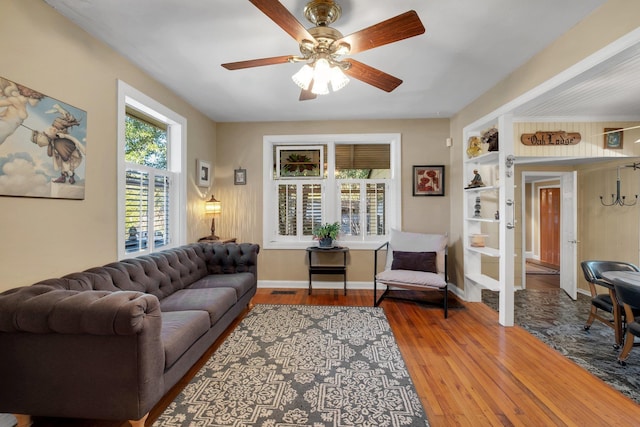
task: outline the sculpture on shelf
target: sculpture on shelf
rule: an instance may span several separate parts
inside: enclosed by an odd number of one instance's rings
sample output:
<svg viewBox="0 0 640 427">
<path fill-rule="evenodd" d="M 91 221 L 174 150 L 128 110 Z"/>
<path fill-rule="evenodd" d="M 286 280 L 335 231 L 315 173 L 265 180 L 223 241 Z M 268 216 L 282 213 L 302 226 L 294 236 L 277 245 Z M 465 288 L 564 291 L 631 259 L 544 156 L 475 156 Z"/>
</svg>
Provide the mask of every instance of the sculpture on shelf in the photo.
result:
<svg viewBox="0 0 640 427">
<path fill-rule="evenodd" d="M 481 201 L 480 197 L 476 197 L 475 201 L 474 210 L 474 217 L 476 218 L 480 218 L 481 216 Z"/>
<path fill-rule="evenodd" d="M 481 177 L 477 169 L 473 170 L 474 176 L 472 180 L 466 188 L 471 188 L 484 187 L 485 185 L 483 182 Z"/>
<path fill-rule="evenodd" d="M 473 136 L 469 138 L 468 143 L 468 147 L 466 152 L 469 158 L 477 157 L 478 155 L 482 154 L 482 142 L 480 138 L 476 136 Z"/>
<path fill-rule="evenodd" d="M 483 143 L 489 144 L 488 151 L 490 152 L 499 150 L 499 136 L 497 128 L 490 128 L 482 134 L 482 139 L 481 137 Z"/>
</svg>

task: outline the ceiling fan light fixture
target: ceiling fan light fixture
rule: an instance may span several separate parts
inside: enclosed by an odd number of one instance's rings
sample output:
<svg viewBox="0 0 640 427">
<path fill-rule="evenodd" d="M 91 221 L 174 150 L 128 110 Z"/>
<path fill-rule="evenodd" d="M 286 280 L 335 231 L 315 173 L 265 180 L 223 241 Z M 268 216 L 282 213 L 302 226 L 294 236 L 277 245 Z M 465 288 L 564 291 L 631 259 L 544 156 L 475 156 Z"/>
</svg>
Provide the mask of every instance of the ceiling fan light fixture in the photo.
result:
<svg viewBox="0 0 640 427">
<path fill-rule="evenodd" d="M 350 81 L 348 77 L 344 73 L 340 67 L 336 66 L 332 66 L 330 70 L 331 76 L 330 78 L 333 91 L 335 92 L 341 89 L 347 85 Z"/>
<path fill-rule="evenodd" d="M 313 76 L 314 84 L 311 90 L 313 94 L 320 95 L 329 94 L 329 87 L 331 68 L 329 62 L 324 58 L 320 58 L 315 61 Z"/>
<path fill-rule="evenodd" d="M 309 64 L 305 64 L 299 71 L 292 76 L 292 80 L 303 90 L 308 90 L 312 79 L 314 74 L 314 69 Z"/>
</svg>

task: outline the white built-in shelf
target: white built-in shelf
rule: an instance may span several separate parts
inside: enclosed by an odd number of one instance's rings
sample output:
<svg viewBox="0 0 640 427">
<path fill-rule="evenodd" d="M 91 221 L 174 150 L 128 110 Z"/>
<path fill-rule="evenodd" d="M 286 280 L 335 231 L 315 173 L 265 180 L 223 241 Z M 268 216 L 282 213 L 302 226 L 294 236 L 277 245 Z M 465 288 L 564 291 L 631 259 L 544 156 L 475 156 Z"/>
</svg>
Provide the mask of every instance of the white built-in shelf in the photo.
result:
<svg viewBox="0 0 640 427">
<path fill-rule="evenodd" d="M 465 188 L 466 193 L 467 192 L 481 192 L 495 190 L 499 189 L 499 187 L 493 186 L 484 186 L 482 187 L 481 187 Z"/>
<path fill-rule="evenodd" d="M 465 277 L 470 281 L 483 288 L 493 291 L 500 291 L 500 286 L 499 281 L 483 274 L 466 274 Z"/>
<path fill-rule="evenodd" d="M 498 160 L 499 151 L 495 151 L 493 152 L 488 152 L 479 156 L 471 158 L 465 160 L 465 163 L 480 164 L 485 164 L 496 163 Z"/>
<path fill-rule="evenodd" d="M 482 222 L 489 223 L 498 223 L 501 221 L 491 218 L 486 218 L 470 217 L 466 217 L 468 218 L 464 218 L 468 221 Z"/>
<path fill-rule="evenodd" d="M 466 249 L 472 252 L 476 252 L 487 256 L 494 257 L 500 257 L 500 253 L 499 249 L 488 247 L 487 246 L 483 247 L 468 246 Z"/>
</svg>

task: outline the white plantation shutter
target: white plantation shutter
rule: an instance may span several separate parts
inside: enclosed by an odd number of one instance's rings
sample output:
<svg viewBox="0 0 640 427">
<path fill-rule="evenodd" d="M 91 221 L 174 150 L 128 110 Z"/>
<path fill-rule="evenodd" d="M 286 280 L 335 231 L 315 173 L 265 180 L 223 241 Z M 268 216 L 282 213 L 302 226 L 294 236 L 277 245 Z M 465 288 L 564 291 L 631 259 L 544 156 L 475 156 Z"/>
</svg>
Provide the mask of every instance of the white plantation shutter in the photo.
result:
<svg viewBox="0 0 640 427">
<path fill-rule="evenodd" d="M 322 188 L 321 184 L 302 184 L 302 223 L 303 225 L 302 236 L 312 236 L 314 228 L 322 223 Z"/>
<path fill-rule="evenodd" d="M 140 251 L 153 250 L 169 244 L 171 240 L 171 225 L 170 221 L 171 199 L 170 172 L 159 170 L 129 163 L 126 172 L 125 225 L 125 248 L 128 253 Z"/>
<path fill-rule="evenodd" d="M 373 236 L 371 235 L 380 236 L 385 235 L 386 225 L 386 192 L 387 185 L 384 183 L 366 183 L 366 229 L 367 235 Z"/>
</svg>

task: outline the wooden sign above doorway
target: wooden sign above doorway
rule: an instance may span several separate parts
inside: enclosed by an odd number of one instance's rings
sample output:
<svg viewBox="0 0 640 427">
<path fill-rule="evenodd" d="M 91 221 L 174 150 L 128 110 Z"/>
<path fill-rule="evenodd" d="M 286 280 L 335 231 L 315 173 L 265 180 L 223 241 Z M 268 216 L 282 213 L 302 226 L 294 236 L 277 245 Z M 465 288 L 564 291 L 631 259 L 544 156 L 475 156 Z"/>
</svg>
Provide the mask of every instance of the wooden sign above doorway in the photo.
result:
<svg viewBox="0 0 640 427">
<path fill-rule="evenodd" d="M 577 145 L 581 140 L 581 134 L 576 132 L 569 133 L 564 131 L 538 131 L 533 134 L 521 134 L 521 140 L 522 144 L 529 146 L 559 145 Z"/>
</svg>

